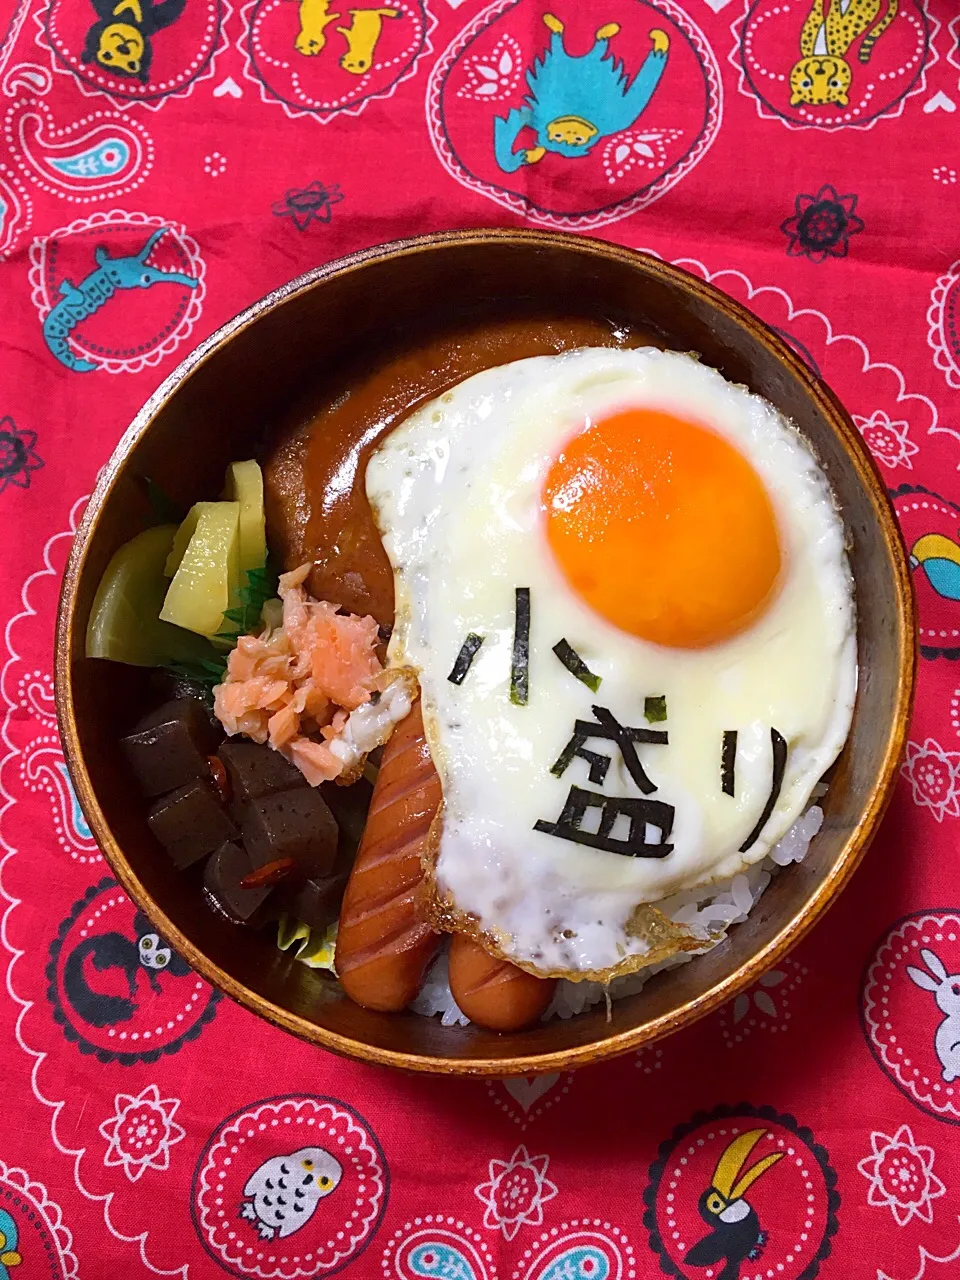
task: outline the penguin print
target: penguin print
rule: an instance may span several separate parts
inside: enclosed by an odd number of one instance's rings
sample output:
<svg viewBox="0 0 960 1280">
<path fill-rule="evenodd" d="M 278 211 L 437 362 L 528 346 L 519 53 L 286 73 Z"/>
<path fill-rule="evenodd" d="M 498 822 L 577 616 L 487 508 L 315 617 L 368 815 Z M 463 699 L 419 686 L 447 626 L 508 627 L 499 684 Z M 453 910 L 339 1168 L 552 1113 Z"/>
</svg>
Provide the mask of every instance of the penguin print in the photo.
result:
<svg viewBox="0 0 960 1280">
<path fill-rule="evenodd" d="M 711 1184 L 701 1195 L 698 1206 L 700 1215 L 713 1230 L 690 1249 L 687 1260 L 693 1266 L 704 1267 L 724 1263 L 721 1270 L 714 1272 L 717 1280 L 737 1280 L 742 1262 L 759 1258 L 767 1239 L 756 1212 L 743 1196 L 758 1178 L 783 1158 L 779 1151 L 766 1156 L 743 1173 L 743 1167 L 754 1148 L 767 1131 L 762 1127 L 739 1134 L 729 1143 L 721 1155 L 714 1172 Z"/>
<path fill-rule="evenodd" d="M 341 1181 L 343 1171 L 340 1163 L 321 1147 L 306 1147 L 287 1155 L 274 1157 L 262 1163 L 248 1180 L 243 1191 L 245 1199 L 240 1210 L 240 1216 L 254 1225 L 262 1240 L 289 1237 L 310 1221 L 320 1201 L 334 1192 Z"/>
<path fill-rule="evenodd" d="M 169 26 L 179 19 L 185 7 L 185 0 L 91 0 L 98 18 L 89 29 L 81 60 L 86 63 L 95 62 L 106 71 L 125 77 L 135 77 L 143 83 L 148 83 L 153 53 L 151 39 L 158 31 Z"/>
</svg>

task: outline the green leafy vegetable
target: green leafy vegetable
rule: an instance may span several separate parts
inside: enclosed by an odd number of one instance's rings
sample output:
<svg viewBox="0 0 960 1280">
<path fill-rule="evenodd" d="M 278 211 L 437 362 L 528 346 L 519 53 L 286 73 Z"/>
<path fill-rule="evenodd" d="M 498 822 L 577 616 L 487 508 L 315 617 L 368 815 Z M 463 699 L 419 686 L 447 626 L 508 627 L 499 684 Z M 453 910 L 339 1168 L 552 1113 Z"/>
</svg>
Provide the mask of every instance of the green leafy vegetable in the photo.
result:
<svg viewBox="0 0 960 1280">
<path fill-rule="evenodd" d="M 205 698 L 212 704 L 214 687 L 223 682 L 226 672 L 226 656 L 215 655 L 213 658 L 188 661 L 171 661 L 165 665 L 164 669 L 179 677 L 189 681 L 203 691 Z M 211 652 L 215 653 L 211 645 Z"/>
<path fill-rule="evenodd" d="M 234 642 L 239 635 L 251 633 L 257 628 L 264 604 L 278 594 L 278 572 L 269 555 L 264 567 L 247 570 L 245 581 L 238 592 L 241 603 L 238 607 L 225 611 L 223 619 L 233 627 L 223 627 L 218 635 Z"/>
<path fill-rule="evenodd" d="M 214 687 L 223 682 L 226 674 L 227 658 L 240 635 L 253 633 L 257 629 L 264 603 L 277 595 L 278 573 L 270 558 L 262 568 L 247 571 L 244 585 L 238 590 L 242 605 L 225 613 L 224 618 L 233 626 L 223 628 L 209 643 L 209 656 L 183 661 L 171 661 L 165 665 L 165 669 L 201 687 L 212 701 Z M 217 652 L 216 644 L 223 642 L 223 651 Z"/>
<path fill-rule="evenodd" d="M 182 522 L 185 513 L 181 507 L 169 497 L 151 477 L 144 477 L 148 500 L 155 516 L 160 524 L 174 523 L 178 525 Z"/>
</svg>

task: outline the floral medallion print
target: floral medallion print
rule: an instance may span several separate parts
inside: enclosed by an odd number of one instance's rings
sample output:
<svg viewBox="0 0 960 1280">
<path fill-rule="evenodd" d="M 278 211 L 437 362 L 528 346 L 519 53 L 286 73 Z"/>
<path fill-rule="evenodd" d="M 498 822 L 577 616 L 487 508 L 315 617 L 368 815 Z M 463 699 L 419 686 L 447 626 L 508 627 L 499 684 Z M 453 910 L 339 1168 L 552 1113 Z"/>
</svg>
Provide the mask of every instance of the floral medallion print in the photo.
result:
<svg viewBox="0 0 960 1280">
<path fill-rule="evenodd" d="M 275 217 L 289 217 L 298 231 L 305 231 L 312 222 L 330 223 L 334 205 L 345 199 L 338 185 L 326 186 L 317 179 L 306 187 L 301 189 L 292 188 L 287 190 L 282 200 L 275 202 L 272 208 Z"/>
<path fill-rule="evenodd" d="M 526 1147 L 522 1145 L 517 1147 L 509 1161 L 491 1159 L 489 1163 L 489 1180 L 475 1187 L 475 1194 L 485 1207 L 483 1222 L 488 1229 L 499 1231 L 505 1240 L 511 1241 L 524 1226 L 539 1226 L 543 1221 L 543 1205 L 557 1195 L 557 1186 L 546 1177 L 550 1159 L 547 1155 L 530 1156 Z"/>
<path fill-rule="evenodd" d="M 865 223 L 854 213 L 859 197 L 853 194 L 840 195 L 832 185 L 823 185 L 815 195 L 801 194 L 796 197 L 794 215 L 781 223 L 781 230 L 788 239 L 787 253 L 793 256 L 804 256 L 814 263 L 822 263 L 829 257 L 841 258 L 847 255 L 850 237 L 862 231 Z"/>
<path fill-rule="evenodd" d="M 946 1193 L 945 1185 L 933 1172 L 935 1154 L 932 1147 L 916 1144 L 910 1126 L 903 1124 L 892 1137 L 878 1131 L 871 1133 L 872 1155 L 859 1161 L 857 1167 L 870 1184 L 867 1200 L 870 1205 L 889 1208 L 899 1226 L 906 1226 L 914 1217 L 928 1224 L 933 1222 L 933 1201 Z"/>
<path fill-rule="evenodd" d="M 909 424 L 905 421 L 892 421 L 884 410 L 876 410 L 869 418 L 854 414 L 854 421 L 875 458 L 884 466 L 891 469 L 901 466 L 908 470 L 913 470 L 912 458 L 919 452 L 919 446 L 909 439 Z"/>
<path fill-rule="evenodd" d="M 164 1171 L 170 1167 L 170 1148 L 184 1138 L 185 1130 L 173 1119 L 180 1105 L 179 1098 L 161 1098 L 157 1085 L 150 1084 L 136 1096 L 118 1094 L 115 1099 L 116 1114 L 100 1125 L 100 1133 L 108 1142 L 103 1164 L 110 1166 L 120 1166 L 131 1183 L 137 1180 L 148 1170 Z"/>
<path fill-rule="evenodd" d="M 523 54 L 519 42 L 511 35 L 505 33 L 486 56 L 474 55 L 464 61 L 465 80 L 458 92 L 458 96 L 499 100 L 509 97 L 518 87 L 523 70 Z"/>
<path fill-rule="evenodd" d="M 941 824 L 945 818 L 960 818 L 960 751 L 947 751 L 931 737 L 921 743 L 908 741 L 905 760 L 901 768 L 902 775 L 909 783 L 914 803 L 928 812 Z"/>
<path fill-rule="evenodd" d="M 0 417 L 0 495 L 9 487 L 28 489 L 31 483 L 32 473 L 42 468 L 44 463 L 35 450 L 37 436 L 36 432 L 18 428 L 10 416 Z"/>
</svg>

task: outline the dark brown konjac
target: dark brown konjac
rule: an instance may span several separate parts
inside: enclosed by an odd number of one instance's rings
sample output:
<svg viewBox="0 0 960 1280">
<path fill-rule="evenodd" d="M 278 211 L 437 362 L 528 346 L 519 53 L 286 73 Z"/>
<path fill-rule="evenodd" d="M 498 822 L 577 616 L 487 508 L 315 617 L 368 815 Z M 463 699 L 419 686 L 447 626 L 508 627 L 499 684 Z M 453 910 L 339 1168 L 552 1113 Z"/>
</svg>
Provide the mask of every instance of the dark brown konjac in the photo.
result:
<svg viewBox="0 0 960 1280">
<path fill-rule="evenodd" d="M 583 346 L 633 347 L 662 342 L 651 332 L 581 318 L 561 319 L 528 318 L 482 324 L 399 351 L 302 424 L 295 424 L 277 443 L 265 466 L 266 510 L 270 543 L 288 570 L 311 560 L 314 566 L 308 585 L 315 598 L 334 601 L 352 612 L 373 615 L 381 625 L 392 626 L 394 609 L 393 576 L 364 493 L 366 461 L 384 435 L 413 409 L 474 374 L 522 358 L 553 354 Z"/>
<path fill-rule="evenodd" d="M 154 838 L 180 872 L 200 871 L 207 904 L 230 921 L 259 927 L 288 911 L 298 921 L 322 932 L 335 919 L 362 828 L 359 814 L 370 789 L 362 780 L 352 788 L 310 787 L 300 772 L 266 745 L 236 740 L 224 742 L 221 726 L 210 715 L 194 687 L 147 713 L 119 743 L 142 796 L 150 802 L 145 818 Z M 323 796 L 336 797 L 337 819 Z M 164 674 L 155 683 L 165 685 L 170 678 Z"/>
</svg>

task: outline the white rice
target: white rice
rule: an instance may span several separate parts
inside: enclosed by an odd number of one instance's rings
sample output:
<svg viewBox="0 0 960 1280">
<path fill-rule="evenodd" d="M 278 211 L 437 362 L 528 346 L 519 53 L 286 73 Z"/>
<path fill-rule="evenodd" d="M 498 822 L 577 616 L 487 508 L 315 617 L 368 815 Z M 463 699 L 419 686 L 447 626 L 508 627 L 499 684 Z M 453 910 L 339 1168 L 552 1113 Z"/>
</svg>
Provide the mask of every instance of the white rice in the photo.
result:
<svg viewBox="0 0 960 1280">
<path fill-rule="evenodd" d="M 635 994 L 654 974 L 687 962 L 706 952 L 723 940 L 729 927 L 745 920 L 779 869 L 804 858 L 811 841 L 821 828 L 824 812 L 815 804 L 804 813 L 764 860 L 722 884 L 684 891 L 662 900 L 657 906 L 675 922 L 688 926 L 696 937 L 703 937 L 704 945 L 700 951 L 682 953 L 606 984 L 588 981 L 574 982 L 563 980 L 559 983 L 553 1000 L 543 1016 L 545 1021 L 554 1017 L 569 1018 L 597 1004 L 608 996 L 612 1000 Z M 431 968 L 419 995 L 409 1008 L 425 1016 L 440 1016 L 443 1026 L 468 1025 L 469 1021 L 456 1004 L 449 987 L 447 954 L 445 947 Z M 826 792 L 826 786 L 819 784 L 812 796 L 817 800 Z"/>
</svg>

